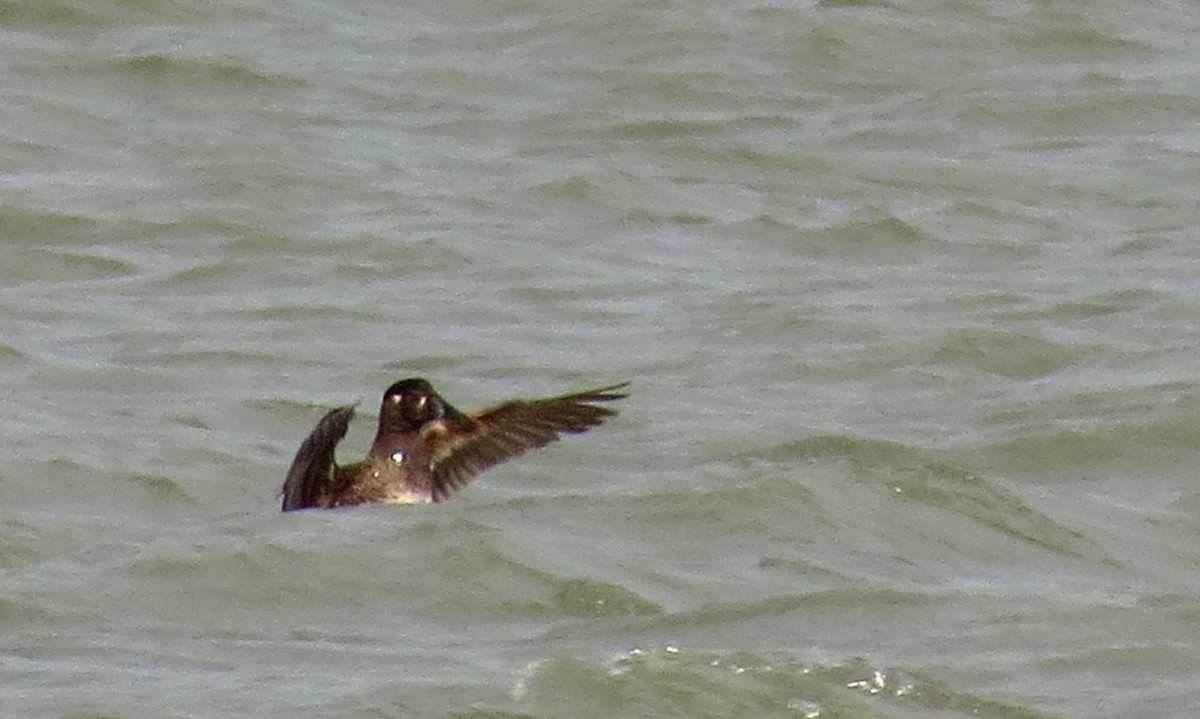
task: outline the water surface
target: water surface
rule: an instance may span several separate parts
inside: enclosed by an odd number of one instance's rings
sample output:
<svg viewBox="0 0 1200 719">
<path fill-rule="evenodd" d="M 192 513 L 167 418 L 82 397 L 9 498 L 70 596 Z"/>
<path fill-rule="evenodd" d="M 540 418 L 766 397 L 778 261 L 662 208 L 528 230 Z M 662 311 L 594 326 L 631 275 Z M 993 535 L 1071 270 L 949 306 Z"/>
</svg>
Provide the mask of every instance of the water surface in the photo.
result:
<svg viewBox="0 0 1200 719">
<path fill-rule="evenodd" d="M 1193 240 L 1197 122 L 1195 13 L 1178 3 L 1114 4 L 782 2 L 438 3 L 11 0 L 0 4 L 0 378 L 9 389 L 0 421 L 9 454 L 0 478 L 0 715 L 28 717 L 992 717 L 1186 716 L 1197 706 L 1200 410 L 1200 259 Z M 633 392 L 615 422 L 491 472 L 444 506 L 279 514 L 277 490 L 295 449 L 327 406 L 364 403 L 339 456 L 355 460 L 368 445 L 378 393 L 397 378 L 421 375 L 463 409 L 633 379 Z"/>
</svg>

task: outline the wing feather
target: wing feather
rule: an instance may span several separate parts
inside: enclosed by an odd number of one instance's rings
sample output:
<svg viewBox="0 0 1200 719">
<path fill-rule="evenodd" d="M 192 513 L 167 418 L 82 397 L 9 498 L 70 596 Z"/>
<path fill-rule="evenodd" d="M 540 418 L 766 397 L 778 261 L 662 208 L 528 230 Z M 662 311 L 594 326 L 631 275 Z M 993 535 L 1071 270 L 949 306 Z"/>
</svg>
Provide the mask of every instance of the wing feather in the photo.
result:
<svg viewBox="0 0 1200 719">
<path fill-rule="evenodd" d="M 544 399 L 511 401 L 486 410 L 470 418 L 467 432 L 433 433 L 428 434 L 433 482 L 432 494 L 435 502 L 442 501 L 466 485 L 485 470 L 533 449 L 542 447 L 555 441 L 563 434 L 577 434 L 596 426 L 615 414 L 614 410 L 594 404 L 618 400 L 628 396 L 620 391 L 628 386 L 627 382 L 606 387 Z"/>
<path fill-rule="evenodd" d="M 354 414 L 354 406 L 346 406 L 331 410 L 324 415 L 297 451 L 282 488 L 282 511 L 289 511 L 316 506 L 319 497 L 331 488 L 336 468 L 334 453 L 336 446 L 347 432 L 349 423 Z"/>
</svg>

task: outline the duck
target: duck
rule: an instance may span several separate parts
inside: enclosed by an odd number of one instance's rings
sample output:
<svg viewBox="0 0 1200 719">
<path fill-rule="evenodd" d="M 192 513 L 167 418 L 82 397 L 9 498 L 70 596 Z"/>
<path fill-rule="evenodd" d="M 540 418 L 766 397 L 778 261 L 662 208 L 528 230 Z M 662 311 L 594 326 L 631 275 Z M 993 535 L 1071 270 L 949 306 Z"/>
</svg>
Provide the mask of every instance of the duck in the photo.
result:
<svg viewBox="0 0 1200 719">
<path fill-rule="evenodd" d="M 281 490 L 283 512 L 308 509 L 327 509 L 373 503 L 408 504 L 440 503 L 457 493 L 487 469 L 554 442 L 565 434 L 582 434 L 617 414 L 604 404 L 627 398 L 628 382 L 541 399 L 513 399 L 469 415 L 458 410 L 441 397 L 425 378 L 410 378 L 395 382 L 383 392 L 376 435 L 364 460 L 341 466 L 335 461 L 335 447 L 344 438 L 355 413 L 355 405 L 341 406 L 325 413 L 296 452 Z"/>
</svg>

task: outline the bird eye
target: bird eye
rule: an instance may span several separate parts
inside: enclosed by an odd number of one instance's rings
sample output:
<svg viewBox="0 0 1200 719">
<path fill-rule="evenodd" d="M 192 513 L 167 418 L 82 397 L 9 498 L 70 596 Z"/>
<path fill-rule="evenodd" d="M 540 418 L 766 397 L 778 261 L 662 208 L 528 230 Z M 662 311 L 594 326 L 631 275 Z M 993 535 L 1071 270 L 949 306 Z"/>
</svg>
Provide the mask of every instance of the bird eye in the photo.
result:
<svg viewBox="0 0 1200 719">
<path fill-rule="evenodd" d="M 424 409 L 427 403 L 428 398 L 425 396 L 420 396 L 416 402 L 416 406 L 418 410 Z"/>
</svg>

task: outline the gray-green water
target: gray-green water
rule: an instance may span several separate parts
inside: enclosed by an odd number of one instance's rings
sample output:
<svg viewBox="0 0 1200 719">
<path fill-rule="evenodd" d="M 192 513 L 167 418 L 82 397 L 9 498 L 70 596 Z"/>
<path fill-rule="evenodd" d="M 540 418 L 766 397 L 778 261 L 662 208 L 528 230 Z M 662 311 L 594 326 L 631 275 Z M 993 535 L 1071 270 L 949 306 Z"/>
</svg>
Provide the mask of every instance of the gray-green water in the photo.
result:
<svg viewBox="0 0 1200 719">
<path fill-rule="evenodd" d="M 0 438 L 0 715 L 16 717 L 1071 717 L 1186 717 L 1200 705 L 1200 491 L 1200 251 L 1194 237 L 1200 169 L 1200 19 L 1188 3 L 614 2 L 2 0 L 0 8 Z M 326 406 L 365 401 L 340 456 L 354 460 L 368 444 L 377 394 L 392 380 L 423 374 L 462 408 L 633 379 L 634 391 L 616 422 L 493 471 L 444 506 L 279 514 L 276 492 L 293 452 Z"/>
</svg>

